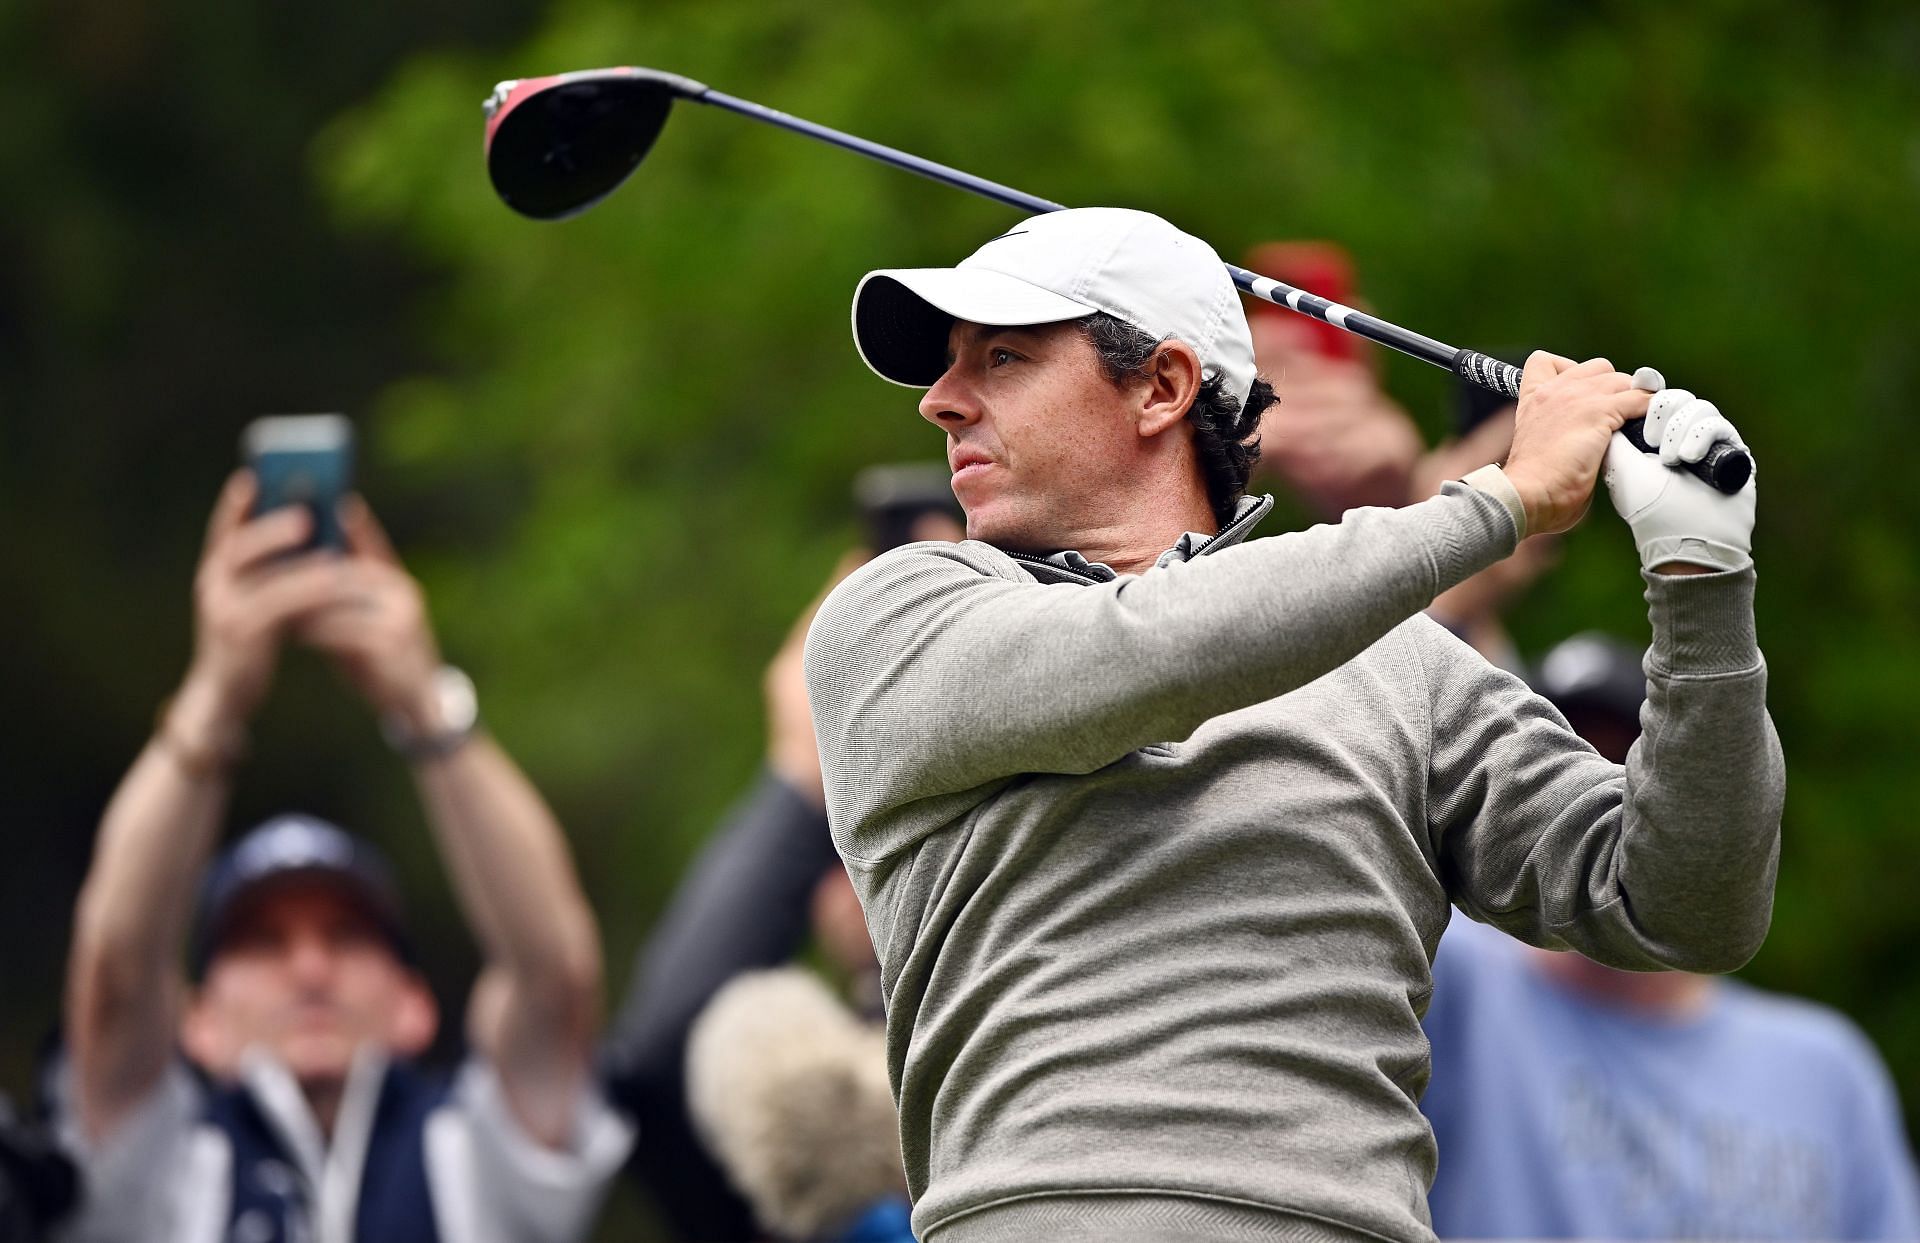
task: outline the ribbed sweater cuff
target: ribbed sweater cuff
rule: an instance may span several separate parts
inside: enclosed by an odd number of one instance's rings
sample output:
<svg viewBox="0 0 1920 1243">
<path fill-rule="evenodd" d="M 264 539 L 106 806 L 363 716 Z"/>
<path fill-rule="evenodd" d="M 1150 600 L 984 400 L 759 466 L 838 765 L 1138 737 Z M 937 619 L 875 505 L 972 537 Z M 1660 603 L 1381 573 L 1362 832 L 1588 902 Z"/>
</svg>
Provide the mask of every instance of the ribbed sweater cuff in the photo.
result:
<svg viewBox="0 0 1920 1243">
<path fill-rule="evenodd" d="M 1498 499 L 1510 516 L 1515 527 L 1517 540 L 1525 538 L 1528 533 L 1526 512 L 1521 497 L 1500 466 L 1495 463 L 1481 467 L 1463 476 L 1461 481 Z"/>
<path fill-rule="evenodd" d="M 1459 481 L 1448 481 L 1442 485 L 1442 495 L 1466 502 L 1454 521 L 1435 523 L 1428 544 L 1438 577 L 1436 591 L 1444 591 L 1514 552 L 1518 542 L 1518 530 L 1504 503 L 1488 492 Z"/>
<path fill-rule="evenodd" d="M 1740 570 L 1700 575 L 1666 575 L 1643 570 L 1653 638 L 1650 660 L 1663 672 L 1682 675 L 1709 675 L 1747 672 L 1760 664 L 1753 612 L 1755 569 L 1750 565 Z"/>
</svg>

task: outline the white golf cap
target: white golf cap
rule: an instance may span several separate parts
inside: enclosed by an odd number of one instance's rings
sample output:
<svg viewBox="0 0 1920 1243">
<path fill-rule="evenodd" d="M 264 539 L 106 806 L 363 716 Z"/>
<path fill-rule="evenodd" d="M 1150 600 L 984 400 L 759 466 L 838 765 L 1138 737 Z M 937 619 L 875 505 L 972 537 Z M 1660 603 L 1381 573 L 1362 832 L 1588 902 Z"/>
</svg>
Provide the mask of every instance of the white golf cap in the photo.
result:
<svg viewBox="0 0 1920 1243">
<path fill-rule="evenodd" d="M 903 386 L 930 388 L 946 370 L 949 329 L 956 320 L 995 326 L 1023 326 L 1060 322 L 1105 312 L 1159 339 L 1178 339 L 1195 349 L 1206 375 L 1223 377 L 1226 389 L 1244 405 L 1255 376 L 1252 342 L 1237 291 L 1214 248 L 1150 213 L 1119 208 L 1083 208 L 1036 215 L 983 245 L 955 268 L 889 269 L 867 273 L 856 290 L 852 312 L 854 339 L 864 361 L 878 376 Z"/>
</svg>

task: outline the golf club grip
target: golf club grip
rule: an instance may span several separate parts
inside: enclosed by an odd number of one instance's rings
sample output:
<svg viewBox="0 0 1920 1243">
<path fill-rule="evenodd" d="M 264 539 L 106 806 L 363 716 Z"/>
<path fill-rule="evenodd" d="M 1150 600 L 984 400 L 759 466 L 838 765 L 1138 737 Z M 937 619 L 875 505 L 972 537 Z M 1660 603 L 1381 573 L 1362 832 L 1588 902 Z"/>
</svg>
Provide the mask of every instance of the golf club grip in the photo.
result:
<svg viewBox="0 0 1920 1243">
<path fill-rule="evenodd" d="M 1699 462 L 1682 464 L 1688 472 L 1726 494 L 1737 493 L 1752 475 L 1752 460 L 1747 450 L 1725 441 L 1713 445 Z M 1454 369 L 1463 379 L 1496 393 L 1518 400 L 1521 369 L 1475 351 L 1462 349 L 1455 358 Z M 1644 417 L 1625 422 L 1621 431 L 1636 448 L 1645 453 L 1657 454 L 1658 450 L 1648 444 L 1644 437 Z"/>
<path fill-rule="evenodd" d="M 1454 356 L 1452 367 L 1463 379 L 1491 392 L 1518 400 L 1522 374 L 1519 368 L 1476 351 L 1463 349 Z"/>
<path fill-rule="evenodd" d="M 1682 464 L 1684 469 L 1725 494 L 1731 495 L 1740 491 L 1752 476 L 1754 466 L 1750 455 L 1743 447 L 1722 440 L 1712 445 L 1700 461 Z M 1644 435 L 1644 417 L 1626 421 L 1620 430 L 1630 444 L 1642 452 L 1657 455 L 1659 451 L 1647 442 Z"/>
</svg>

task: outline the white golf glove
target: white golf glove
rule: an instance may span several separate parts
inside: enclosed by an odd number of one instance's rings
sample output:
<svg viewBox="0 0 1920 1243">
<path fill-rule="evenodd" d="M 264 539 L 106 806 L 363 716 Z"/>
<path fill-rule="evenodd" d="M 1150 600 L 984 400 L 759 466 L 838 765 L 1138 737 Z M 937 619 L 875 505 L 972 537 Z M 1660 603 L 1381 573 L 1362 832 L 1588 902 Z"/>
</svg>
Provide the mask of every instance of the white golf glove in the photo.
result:
<svg viewBox="0 0 1920 1243">
<path fill-rule="evenodd" d="M 1737 431 L 1713 404 L 1685 390 L 1665 388 L 1660 372 L 1644 367 L 1634 374 L 1634 386 L 1655 392 L 1643 428 L 1644 440 L 1659 453 L 1642 453 L 1622 434 L 1615 432 L 1604 461 L 1603 478 L 1615 507 L 1632 529 L 1643 567 L 1653 569 L 1668 562 L 1687 562 L 1724 570 L 1742 569 L 1751 563 L 1751 535 L 1755 514 L 1756 485 L 1753 478 L 1736 494 L 1726 495 L 1683 469 L 1683 463 L 1698 462 L 1717 441 L 1728 441 L 1746 448 Z"/>
</svg>

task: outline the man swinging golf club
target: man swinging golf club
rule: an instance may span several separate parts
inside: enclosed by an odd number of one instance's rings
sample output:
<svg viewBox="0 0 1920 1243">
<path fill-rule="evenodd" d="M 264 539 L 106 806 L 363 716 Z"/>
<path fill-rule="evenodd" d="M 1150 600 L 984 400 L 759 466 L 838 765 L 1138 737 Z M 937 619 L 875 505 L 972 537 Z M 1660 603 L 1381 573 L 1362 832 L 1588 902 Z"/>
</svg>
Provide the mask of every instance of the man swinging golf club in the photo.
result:
<svg viewBox="0 0 1920 1243">
<path fill-rule="evenodd" d="M 858 889 L 884 971 L 889 1055 L 917 1233 L 923 1240 L 1426 1240 L 1434 1144 L 1416 1105 L 1429 1071 L 1419 1024 L 1450 903 L 1525 940 L 1630 968 L 1733 969 L 1755 952 L 1768 926 L 1784 780 L 1751 613 L 1753 485 L 1728 497 L 1672 467 L 1738 435 L 1713 407 L 1642 372 L 1640 388 L 1605 361 L 1528 360 L 1511 456 L 1406 509 L 1356 509 L 1337 524 L 1241 544 L 1272 502 L 1242 496 L 1269 387 L 1255 376 L 1245 317 L 1220 260 L 1206 244 L 1145 213 L 1088 208 L 1028 219 L 953 269 L 875 271 L 855 293 L 854 332 L 862 356 L 882 378 L 926 389 L 919 412 L 944 433 L 970 541 L 905 547 L 859 570 L 824 603 L 805 658 L 834 836 Z M 1437 593 L 1510 553 L 1524 534 L 1567 529 L 1584 513 L 1602 469 L 1640 548 L 1652 624 L 1645 736 L 1622 768 L 1600 758 L 1547 705 L 1419 613 Z M 1635 451 L 1615 430 L 1641 413 L 1658 457 Z"/>
</svg>

